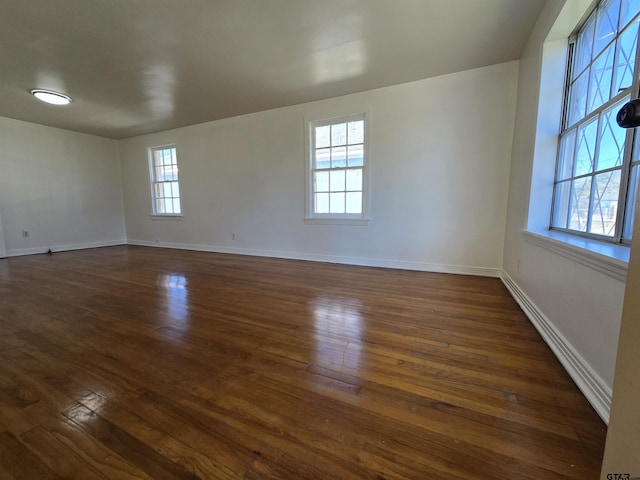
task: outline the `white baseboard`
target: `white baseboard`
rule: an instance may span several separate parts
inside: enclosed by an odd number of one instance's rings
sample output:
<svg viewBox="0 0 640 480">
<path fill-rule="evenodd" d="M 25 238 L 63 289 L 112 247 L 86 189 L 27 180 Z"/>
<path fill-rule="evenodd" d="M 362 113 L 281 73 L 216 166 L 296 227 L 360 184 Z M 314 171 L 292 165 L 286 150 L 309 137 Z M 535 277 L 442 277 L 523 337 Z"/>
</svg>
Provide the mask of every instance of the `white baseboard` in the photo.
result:
<svg viewBox="0 0 640 480">
<path fill-rule="evenodd" d="M 611 406 L 612 390 L 592 368 L 588 363 L 546 316 L 542 313 L 534 303 L 506 272 L 502 272 L 501 279 L 508 290 L 546 342 L 584 395 L 605 423 L 609 423 L 610 410 Z"/>
<path fill-rule="evenodd" d="M 126 245 L 127 241 L 124 238 L 119 240 L 114 240 L 64 245 L 57 245 L 7 250 L 6 255 L 8 257 L 13 257 L 26 255 L 41 254 L 46 253 L 50 250 L 53 252 L 58 252 L 76 250 L 95 248 L 122 245 Z"/>
<path fill-rule="evenodd" d="M 480 276 L 499 278 L 502 270 L 498 268 L 476 267 L 434 264 L 429 263 L 398 260 L 377 259 L 357 257 L 282 251 L 235 248 L 220 246 L 174 243 L 129 239 L 128 244 L 132 245 L 179 249 L 234 254 L 278 258 L 364 266 L 432 272 Z"/>
</svg>

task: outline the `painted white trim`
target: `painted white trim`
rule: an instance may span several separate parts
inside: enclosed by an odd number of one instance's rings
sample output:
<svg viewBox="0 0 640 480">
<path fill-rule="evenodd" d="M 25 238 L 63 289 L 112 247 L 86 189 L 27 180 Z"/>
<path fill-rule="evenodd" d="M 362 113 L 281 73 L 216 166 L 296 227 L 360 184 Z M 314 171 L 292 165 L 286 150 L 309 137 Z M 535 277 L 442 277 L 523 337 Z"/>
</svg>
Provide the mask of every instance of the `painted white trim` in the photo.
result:
<svg viewBox="0 0 640 480">
<path fill-rule="evenodd" d="M 525 241 L 570 259 L 623 282 L 626 282 L 629 254 L 629 247 L 622 245 L 609 244 L 554 231 L 537 232 L 522 230 Z"/>
<path fill-rule="evenodd" d="M 407 261 L 331 255 L 269 250 L 262 250 L 209 245 L 205 245 L 147 241 L 143 240 L 129 239 L 128 244 L 132 245 L 156 247 L 233 254 L 289 259 L 374 267 L 420 271 L 479 276 L 499 278 L 502 270 L 498 268 L 433 264 L 428 263 Z"/>
<path fill-rule="evenodd" d="M 368 226 L 370 222 L 370 218 L 332 218 L 313 217 L 309 218 L 304 218 L 304 223 L 310 225 L 334 225 L 357 226 Z"/>
<path fill-rule="evenodd" d="M 509 275 L 503 271 L 500 278 L 512 296 L 520 306 L 528 318 L 552 350 L 570 376 L 605 423 L 609 423 L 612 393 L 612 389 L 602 379 L 566 338 L 540 310 Z"/>
<path fill-rule="evenodd" d="M 184 215 L 180 214 L 151 214 L 150 217 L 152 221 L 161 220 L 165 220 L 180 221 L 184 220 Z"/>
<path fill-rule="evenodd" d="M 76 250 L 122 245 L 126 245 L 127 241 L 123 239 L 117 240 L 85 243 L 79 244 L 59 245 L 21 249 L 7 250 L 7 257 L 13 257 L 27 255 L 40 254 L 47 253 L 49 249 L 53 252 L 58 252 Z"/>
<path fill-rule="evenodd" d="M 305 187 L 305 224 L 325 224 L 368 225 L 370 218 L 370 213 L 372 157 L 371 148 L 372 116 L 370 106 L 363 106 L 359 108 L 349 108 L 347 112 L 333 111 L 328 115 L 304 116 L 305 174 L 306 178 Z M 362 202 L 362 211 L 360 215 L 348 214 L 339 214 L 335 216 L 328 214 L 313 214 L 313 207 L 314 203 L 313 199 L 314 189 L 313 183 L 314 133 L 314 127 L 358 119 L 364 120 L 364 150 Z M 345 219 L 355 219 L 362 223 L 345 223 Z M 337 221 L 334 223 L 326 223 L 329 219 Z"/>
</svg>

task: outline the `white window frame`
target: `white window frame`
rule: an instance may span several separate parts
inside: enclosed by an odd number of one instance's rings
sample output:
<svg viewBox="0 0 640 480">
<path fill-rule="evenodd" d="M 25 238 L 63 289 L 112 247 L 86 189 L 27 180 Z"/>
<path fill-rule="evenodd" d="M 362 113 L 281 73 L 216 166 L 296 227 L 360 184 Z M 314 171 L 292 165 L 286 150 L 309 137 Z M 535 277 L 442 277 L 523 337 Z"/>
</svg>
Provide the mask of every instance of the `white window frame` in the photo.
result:
<svg viewBox="0 0 640 480">
<path fill-rule="evenodd" d="M 369 211 L 369 204 L 370 188 L 369 175 L 371 163 L 370 132 L 371 115 L 368 111 L 364 110 L 359 113 L 326 118 L 305 119 L 306 181 L 305 223 L 312 224 L 367 226 L 370 222 Z M 362 175 L 362 213 L 315 213 L 315 199 L 314 176 L 315 172 L 325 169 L 316 169 L 314 164 L 315 152 L 315 127 L 345 123 L 355 120 L 364 120 L 364 128 L 363 158 Z M 329 170 L 349 170 L 350 166 L 332 168 Z"/>
<path fill-rule="evenodd" d="M 178 158 L 177 147 L 175 143 L 148 147 L 148 160 L 150 184 L 151 214 L 152 218 L 160 219 L 164 218 L 173 219 L 183 219 L 183 205 L 181 193 L 180 191 L 177 196 L 167 197 L 157 197 L 155 186 L 167 183 L 179 183 L 178 164 Z M 173 149 L 175 161 L 171 161 L 176 167 L 175 179 L 167 180 L 158 180 L 156 177 L 156 170 L 154 167 L 154 161 L 155 153 L 167 149 Z M 160 212 L 157 207 L 157 201 L 161 198 L 178 198 L 180 212 Z"/>
<path fill-rule="evenodd" d="M 618 91 L 610 94 L 609 100 L 597 107 L 574 119 L 570 119 L 571 101 L 571 85 L 578 83 L 577 77 L 589 77 L 589 91 L 584 95 L 588 103 L 593 82 L 591 68 L 605 53 L 609 48 L 615 48 L 613 65 L 618 64 L 619 46 L 618 39 L 623 32 L 629 31 L 633 21 L 618 28 L 615 37 L 604 46 L 596 58 L 583 65 L 580 71 L 573 72 L 578 57 L 581 53 L 578 40 L 585 29 L 598 28 L 595 22 L 596 12 L 600 12 L 609 0 L 600 0 L 596 5 L 570 39 L 561 132 L 559 136 L 550 229 L 605 242 L 630 244 L 630 227 L 633 221 L 634 198 L 630 198 L 631 169 L 640 165 L 638 150 L 638 142 L 634 141 L 635 131 L 631 128 L 624 133 L 625 144 L 621 165 L 597 169 L 592 165 L 591 170 L 578 173 L 573 166 L 571 174 L 561 173 L 563 157 L 567 153 L 562 149 L 571 149 L 571 157 L 575 158 L 581 129 L 593 124 L 597 125 L 594 151 L 594 162 L 598 163 L 599 149 L 605 115 L 614 118 L 621 104 L 627 100 L 638 97 L 640 73 L 640 47 L 636 51 L 634 74 L 631 85 L 625 85 Z M 590 232 L 594 205 L 601 206 L 595 196 L 595 180 L 597 176 L 620 171 L 620 184 L 615 212 L 616 223 L 611 235 Z M 584 180 L 590 184 L 588 195 L 589 207 L 584 225 L 585 231 L 571 228 L 569 224 L 574 199 L 573 184 Z M 562 198 L 565 203 L 560 203 L 557 191 L 564 186 L 568 189 Z M 609 88 L 613 88 L 617 80 L 612 72 Z"/>
</svg>

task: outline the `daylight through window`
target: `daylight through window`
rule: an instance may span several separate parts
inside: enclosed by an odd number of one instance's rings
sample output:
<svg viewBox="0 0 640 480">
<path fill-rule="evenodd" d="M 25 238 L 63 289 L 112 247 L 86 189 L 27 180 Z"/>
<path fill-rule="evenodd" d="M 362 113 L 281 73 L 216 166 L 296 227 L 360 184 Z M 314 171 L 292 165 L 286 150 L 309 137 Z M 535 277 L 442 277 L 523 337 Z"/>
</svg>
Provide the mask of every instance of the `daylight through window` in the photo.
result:
<svg viewBox="0 0 640 480">
<path fill-rule="evenodd" d="M 360 115 L 341 119 L 322 122 L 315 122 L 311 124 L 312 154 L 311 162 L 312 204 L 312 213 L 316 216 L 347 216 L 352 215 L 361 216 L 363 212 L 365 153 L 365 120 L 364 115 Z"/>
<path fill-rule="evenodd" d="M 616 114 L 623 105 L 638 93 L 636 75 L 640 0 L 607 0 L 600 3 L 575 36 L 570 39 L 569 58 L 562 130 L 559 145 L 552 217 L 552 228 L 615 242 L 630 243 L 635 200 L 638 185 L 639 163 L 638 149 L 631 148 L 634 132 L 621 129 L 616 122 Z"/>
<path fill-rule="evenodd" d="M 175 145 L 168 145 L 169 146 L 154 147 L 149 150 L 149 154 L 152 200 L 152 213 L 155 215 L 164 215 L 168 216 L 181 214 L 180 195 L 176 149 Z"/>
</svg>

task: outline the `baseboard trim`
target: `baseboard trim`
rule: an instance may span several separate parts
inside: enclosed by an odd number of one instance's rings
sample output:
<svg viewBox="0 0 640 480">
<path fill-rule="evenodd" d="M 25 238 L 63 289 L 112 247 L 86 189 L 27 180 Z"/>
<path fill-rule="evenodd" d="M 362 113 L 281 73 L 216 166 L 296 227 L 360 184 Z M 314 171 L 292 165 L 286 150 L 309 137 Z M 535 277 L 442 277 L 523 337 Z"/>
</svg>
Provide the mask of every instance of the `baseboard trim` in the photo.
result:
<svg viewBox="0 0 640 480">
<path fill-rule="evenodd" d="M 124 238 L 119 240 L 113 240 L 105 241 L 63 245 L 57 245 L 19 249 L 7 250 L 7 257 L 13 257 L 46 253 L 50 250 L 53 252 L 59 252 L 76 250 L 96 248 L 122 245 L 126 245 L 128 243 Z"/>
<path fill-rule="evenodd" d="M 289 259 L 363 266 L 431 272 L 479 276 L 499 278 L 502 270 L 498 268 L 476 267 L 436 264 L 398 260 L 376 259 L 359 257 L 304 253 L 300 252 L 235 248 L 211 245 L 205 245 L 147 241 L 145 240 L 129 239 L 127 244 L 134 245 L 210 252 Z"/>
<path fill-rule="evenodd" d="M 605 423 L 609 423 L 612 393 L 611 389 L 591 367 L 588 363 L 546 316 L 541 312 L 535 304 L 509 275 L 503 271 L 500 278 L 510 293 L 523 310 L 525 314 L 552 350 L 570 376 Z"/>
</svg>

